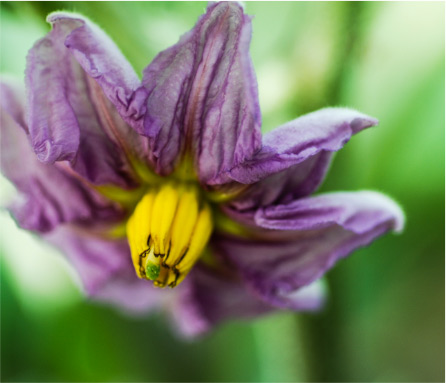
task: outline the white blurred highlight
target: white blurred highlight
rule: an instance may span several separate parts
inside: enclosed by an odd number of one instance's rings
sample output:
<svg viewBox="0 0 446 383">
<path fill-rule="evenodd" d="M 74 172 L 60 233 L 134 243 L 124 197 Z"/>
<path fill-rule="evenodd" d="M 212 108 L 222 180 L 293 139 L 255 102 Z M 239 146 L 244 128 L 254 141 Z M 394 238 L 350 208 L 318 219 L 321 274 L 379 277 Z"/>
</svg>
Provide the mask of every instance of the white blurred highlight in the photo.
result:
<svg viewBox="0 0 446 383">
<path fill-rule="evenodd" d="M 72 269 L 58 251 L 39 238 L 35 234 L 19 228 L 4 207 L 8 204 L 17 193 L 11 183 L 0 175 L 0 204 L 3 208 L 0 214 L 0 251 L 2 259 L 2 265 L 6 270 L 7 279 L 11 281 L 13 290 L 24 309 L 32 311 L 47 311 L 52 306 L 56 309 L 78 302 L 81 295 L 73 280 L 78 278 Z"/>
</svg>

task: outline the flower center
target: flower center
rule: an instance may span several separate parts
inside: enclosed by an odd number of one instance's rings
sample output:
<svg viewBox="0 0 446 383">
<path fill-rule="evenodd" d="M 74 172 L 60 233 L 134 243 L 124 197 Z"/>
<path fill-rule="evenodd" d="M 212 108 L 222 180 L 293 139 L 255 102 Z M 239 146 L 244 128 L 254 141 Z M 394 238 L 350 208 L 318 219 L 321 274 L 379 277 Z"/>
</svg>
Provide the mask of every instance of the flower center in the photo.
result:
<svg viewBox="0 0 446 383">
<path fill-rule="evenodd" d="M 148 191 L 137 205 L 132 215 L 128 220 L 126 229 L 134 267 L 139 278 L 152 280 L 155 286 L 160 287 L 170 286 L 174 287 L 181 282 L 199 258 L 210 236 L 213 226 L 211 210 L 209 205 L 199 198 L 198 190 L 189 184 L 169 182 Z"/>
</svg>

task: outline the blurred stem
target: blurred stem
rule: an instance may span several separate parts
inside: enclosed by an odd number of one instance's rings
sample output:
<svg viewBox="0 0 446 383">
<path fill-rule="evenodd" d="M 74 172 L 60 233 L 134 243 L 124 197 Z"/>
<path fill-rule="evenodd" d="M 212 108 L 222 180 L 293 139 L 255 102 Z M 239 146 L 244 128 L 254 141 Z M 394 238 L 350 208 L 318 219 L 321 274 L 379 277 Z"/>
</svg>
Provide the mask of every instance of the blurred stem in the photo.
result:
<svg viewBox="0 0 446 383">
<path fill-rule="evenodd" d="M 303 339 L 300 322 L 296 315 L 291 313 L 280 314 L 260 319 L 253 325 L 254 329 L 254 335 L 257 345 L 259 380 L 263 382 L 283 381 L 304 382 L 308 380 L 307 373 L 307 364 Z"/>
<path fill-rule="evenodd" d="M 342 88 L 352 69 L 352 63 L 357 53 L 357 48 L 361 45 L 364 29 L 364 25 L 363 16 L 365 8 L 368 5 L 360 1 L 358 2 L 350 2 L 342 3 L 344 10 L 344 27 L 342 35 L 337 52 L 337 57 L 333 58 L 332 80 L 328 90 L 327 98 L 333 106 L 341 103 L 342 95 Z"/>
<path fill-rule="evenodd" d="M 345 321 L 344 320 L 341 302 L 333 300 L 330 304 L 330 310 L 305 322 L 306 326 L 305 334 L 308 338 L 308 344 L 312 346 L 310 350 L 307 350 L 308 359 L 312 362 L 311 366 L 307 366 L 307 372 L 311 373 L 310 379 L 317 381 L 340 381 L 345 375 L 345 369 L 342 350 L 343 346 L 339 338 L 339 330 Z M 369 25 L 367 17 L 373 6 L 368 2 L 347 2 L 337 3 L 343 10 L 343 28 L 338 38 L 338 44 L 339 48 L 336 52 L 336 57 L 332 58 L 333 63 L 331 80 L 327 89 L 327 104 L 335 106 L 344 105 L 343 88 L 348 82 L 353 69 L 360 57 L 361 49 L 365 49 L 364 41 L 367 37 Z M 343 283 L 338 280 L 337 274 L 328 273 L 328 283 L 333 287 L 333 297 L 336 296 L 336 291 Z M 302 329 L 302 318 L 297 326 Z M 318 108 L 327 105 L 317 105 Z M 322 191 L 326 189 L 323 185 Z"/>
</svg>

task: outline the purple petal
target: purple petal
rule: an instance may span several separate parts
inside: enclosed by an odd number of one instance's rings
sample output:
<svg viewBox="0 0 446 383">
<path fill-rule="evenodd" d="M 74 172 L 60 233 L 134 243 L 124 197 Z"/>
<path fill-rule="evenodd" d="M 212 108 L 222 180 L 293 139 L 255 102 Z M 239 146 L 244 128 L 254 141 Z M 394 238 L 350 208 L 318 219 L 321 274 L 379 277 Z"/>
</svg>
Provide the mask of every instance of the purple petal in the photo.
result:
<svg viewBox="0 0 446 383">
<path fill-rule="evenodd" d="M 273 300 L 270 302 L 281 307 L 291 308 L 298 311 L 317 311 L 321 309 L 325 303 L 326 300 L 327 290 L 325 283 L 322 279 L 318 279 L 308 285 L 295 289 L 277 290 Z"/>
<path fill-rule="evenodd" d="M 299 199 L 288 204 L 268 207 L 257 210 L 254 218 L 256 225 L 265 228 L 279 230 L 310 230 L 329 227 L 335 224 L 355 233 L 360 234 L 364 233 L 383 223 L 390 224 L 389 228 L 398 232 L 402 230 L 404 222 L 404 216 L 399 206 L 391 199 L 380 193 L 369 191 L 359 192 L 340 192 Z"/>
<path fill-rule="evenodd" d="M 112 222 L 122 218 L 123 212 L 77 179 L 64 171 L 62 167 L 44 164 L 37 160 L 28 139 L 24 123 L 23 92 L 19 87 L 4 84 L 0 84 L 1 106 L 1 165 L 2 173 L 15 185 L 19 192 L 19 196 L 10 209 L 21 227 L 26 229 L 45 232 L 52 229 L 59 224 L 72 221 L 85 224 L 95 220 Z"/>
<path fill-rule="evenodd" d="M 269 302 L 265 302 L 262 296 L 248 286 L 234 273 L 222 273 L 201 264 L 196 266 L 189 276 L 187 288 L 180 291 L 173 312 L 173 318 L 176 325 L 182 335 L 188 337 L 196 336 L 208 331 L 213 327 L 224 321 L 234 319 L 245 319 L 259 316 L 277 310 Z M 285 294 L 280 298 L 288 302 L 290 307 L 300 311 L 313 311 L 319 309 L 324 302 L 325 290 L 320 282 L 318 282 L 293 292 Z"/>
<path fill-rule="evenodd" d="M 59 227 L 51 233 L 45 235 L 45 239 L 60 249 L 75 269 L 80 278 L 86 293 L 94 299 L 108 303 L 114 304 L 128 312 L 135 314 L 141 314 L 159 305 L 166 296 L 166 291 L 154 288 L 152 284 L 137 278 L 132 263 L 129 247 L 126 239 L 109 239 L 103 238 L 96 234 L 73 226 L 64 225 Z"/>
<path fill-rule="evenodd" d="M 71 161 L 72 168 L 83 177 L 96 184 L 114 184 L 126 187 L 133 185 L 127 156 L 135 145 L 141 149 L 143 144 L 135 131 L 125 124 L 113 105 L 105 96 L 98 83 L 110 98 L 111 89 L 114 83 L 116 93 L 121 95 L 126 84 L 133 89 L 136 84 L 129 66 L 109 38 L 93 24 L 73 15 L 53 14 L 48 18 L 53 24 L 53 28 L 46 37 L 37 42 L 30 51 L 27 58 L 26 80 L 29 110 L 29 131 L 33 147 L 39 159 L 45 163 L 66 160 Z M 96 73 L 96 81 L 87 74 L 77 62 L 75 56 L 85 65 L 87 58 L 91 58 L 89 74 Z M 82 53 L 82 46 L 88 51 Z M 122 69 L 117 69 L 122 64 Z"/>
<path fill-rule="evenodd" d="M 308 195 L 315 191 L 324 179 L 329 167 L 333 153 L 326 151 L 322 151 L 317 154 L 303 161 L 303 162 L 271 175 L 260 181 L 251 185 L 238 197 L 229 203 L 237 210 L 244 210 L 253 209 L 274 204 L 283 204 Z"/>
<path fill-rule="evenodd" d="M 114 306 L 120 309 L 126 314 L 139 315 L 143 315 L 150 311 L 159 310 L 165 302 L 175 291 L 157 289 L 150 283 L 146 280 L 139 279 L 136 275 L 133 266 L 131 268 L 127 267 L 125 269 L 109 278 L 92 296 L 96 301 L 100 301 Z"/>
<path fill-rule="evenodd" d="M 154 162 L 159 173 L 167 174 L 172 171 L 184 152 L 190 150 L 194 153 L 196 166 L 200 180 L 204 182 L 252 157 L 261 145 L 260 126 L 261 122 L 256 81 L 248 51 L 251 34 L 251 22 L 237 3 L 224 2 L 210 5 L 205 15 L 201 17 L 193 30 L 183 36 L 177 44 L 159 54 L 144 72 L 143 83 L 148 92 L 147 111 L 143 133 L 150 138 Z"/>
<path fill-rule="evenodd" d="M 105 284 L 110 279 L 124 270 L 132 268 L 130 254 L 126 240 L 107 240 L 99 236 L 76 227 L 64 225 L 45 235 L 45 239 L 60 249 L 75 269 L 81 279 L 84 288 L 87 294 L 91 295 L 97 293 Z"/>
<path fill-rule="evenodd" d="M 66 36 L 64 45 L 70 49 L 76 59 L 88 75 L 95 79 L 102 89 L 107 97 L 113 104 L 127 123 L 136 129 L 141 131 L 145 110 L 145 100 L 147 95 L 136 73 L 130 64 L 122 54 L 119 49 L 104 31 L 85 17 L 75 14 L 63 12 L 56 12 L 49 15 L 47 19 L 53 26 L 60 25 Z"/>
<path fill-rule="evenodd" d="M 25 112 L 24 108 L 25 92 L 24 86 L 14 80 L 10 79 L 8 82 L 3 79 L 0 83 L 0 104 L 2 109 L 2 113 L 1 117 L 4 118 L 4 122 L 2 119 L 2 125 L 0 128 L 7 130 L 8 129 L 15 129 L 19 127 L 25 132 L 28 132 L 25 120 Z M 16 128 L 12 128 L 15 124 Z"/>
<path fill-rule="evenodd" d="M 211 329 L 212 327 L 225 320 L 237 318 L 248 318 L 257 316 L 272 311 L 274 308 L 249 292 L 247 288 L 243 284 L 235 275 L 229 275 L 221 274 L 203 265 L 196 265 L 188 277 L 188 284 L 179 293 L 178 298 L 173 307 L 172 314 L 175 326 L 184 337 L 191 337 L 199 335 Z"/>
<path fill-rule="evenodd" d="M 321 155 L 325 152 L 333 152 L 342 148 L 345 143 L 349 141 L 352 135 L 368 127 L 374 126 L 378 123 L 377 120 L 354 110 L 343 108 L 326 108 L 300 117 L 274 130 L 263 137 L 263 147 L 253 158 L 241 164 L 211 180 L 207 183 L 216 185 L 234 181 L 244 184 L 251 184 L 262 180 L 274 174 L 295 166 L 290 172 L 285 174 L 285 178 L 296 176 L 296 180 L 289 181 L 294 187 L 289 191 L 298 196 L 307 195 L 313 191 L 322 181 L 330 159 L 330 155 Z M 305 163 L 320 153 L 317 166 Z M 265 179 L 266 183 L 257 185 L 263 189 L 269 188 L 271 184 Z"/>
<path fill-rule="evenodd" d="M 356 249 L 370 244 L 374 239 L 389 231 L 401 231 L 404 223 L 404 216 L 398 205 L 386 196 L 373 192 L 358 192 L 354 193 L 335 193 L 297 200 L 286 205 L 281 205 L 258 209 L 255 213 L 245 213 L 245 222 L 257 227 L 259 231 L 253 239 L 239 239 L 222 236 L 217 242 L 221 252 L 235 265 L 239 268 L 246 281 L 252 285 L 264 298 L 274 304 L 284 307 L 293 307 L 283 297 L 318 279 L 341 258 L 346 256 Z M 239 219 L 244 213 L 238 213 L 232 217 Z"/>
<path fill-rule="evenodd" d="M 195 269 L 182 284 L 175 289 L 178 294 L 169 306 L 168 312 L 172 327 L 173 330 L 181 337 L 188 339 L 201 335 L 212 329 L 212 324 L 205 316 L 201 310 L 200 304 L 197 301 L 194 294 L 195 290 L 192 285 L 191 280 L 191 276 L 195 273 Z"/>
</svg>

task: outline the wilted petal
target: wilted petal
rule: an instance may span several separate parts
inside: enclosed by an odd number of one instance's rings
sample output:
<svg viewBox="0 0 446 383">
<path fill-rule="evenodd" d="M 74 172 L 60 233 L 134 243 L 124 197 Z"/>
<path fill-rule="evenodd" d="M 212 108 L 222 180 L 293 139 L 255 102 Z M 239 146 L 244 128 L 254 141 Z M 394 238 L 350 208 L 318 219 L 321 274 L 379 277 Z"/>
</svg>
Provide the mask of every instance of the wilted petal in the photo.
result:
<svg viewBox="0 0 446 383">
<path fill-rule="evenodd" d="M 154 161 L 158 172 L 166 174 L 172 171 L 185 150 L 192 150 L 195 155 L 195 162 L 200 180 L 204 182 L 217 177 L 219 173 L 230 169 L 251 157 L 261 144 L 260 121 L 256 81 L 248 51 L 251 34 L 250 18 L 244 14 L 242 9 L 237 3 L 223 2 L 210 5 L 206 14 L 201 17 L 193 30 L 183 36 L 177 44 L 159 54 L 144 72 L 143 83 L 148 92 L 147 113 L 143 133 L 150 138 Z"/>
<path fill-rule="evenodd" d="M 337 260 L 350 254 L 353 250 L 369 244 L 377 237 L 391 230 L 400 231 L 404 223 L 404 216 L 398 205 L 386 196 L 373 192 L 358 192 L 354 193 L 334 193 L 301 199 L 287 204 L 258 209 L 256 213 L 245 213 L 245 222 L 260 229 L 257 239 L 221 237 L 217 242 L 220 249 L 241 271 L 246 281 L 250 284 L 271 303 L 290 307 L 288 302 L 282 298 L 320 278 Z M 239 220 L 243 213 L 232 216 Z"/>
<path fill-rule="evenodd" d="M 318 279 L 308 285 L 298 288 L 295 290 L 278 290 L 274 296 L 270 296 L 273 300 L 269 302 L 279 307 L 285 307 L 300 311 L 316 311 L 322 308 L 326 300 L 327 290 L 324 280 Z"/>
<path fill-rule="evenodd" d="M 303 161 L 303 162 L 271 175 L 260 181 L 251 185 L 237 198 L 229 203 L 238 210 L 246 210 L 276 204 L 288 203 L 298 198 L 306 196 L 314 192 L 323 180 L 331 162 L 333 152 L 322 151 L 317 154 Z"/>
<path fill-rule="evenodd" d="M 341 108 L 326 108 L 300 117 L 264 135 L 262 148 L 252 159 L 241 164 L 208 182 L 216 185 L 232 181 L 236 181 L 243 184 L 251 184 L 265 179 L 265 183 L 257 185 L 264 189 L 271 187 L 267 177 L 291 167 L 296 166 L 286 176 L 292 178 L 296 175 L 296 180 L 289 181 L 297 191 L 289 190 L 297 196 L 309 194 L 316 188 L 323 179 L 330 159 L 329 154 L 318 158 L 319 164 L 315 167 L 310 166 L 305 161 L 312 161 L 312 157 L 325 152 L 333 152 L 342 148 L 345 143 L 349 141 L 352 135 L 368 127 L 374 126 L 379 122 L 375 119 L 351 109 Z M 300 169 L 297 164 L 305 168 Z M 301 176 L 306 173 L 306 177 Z"/>
<path fill-rule="evenodd" d="M 102 288 L 106 287 L 109 281 L 117 276 L 132 272 L 135 277 L 134 271 L 128 246 L 126 239 L 108 239 L 95 233 L 93 228 L 89 230 L 80 228 L 73 225 L 61 225 L 51 232 L 46 234 L 44 238 L 59 249 L 75 269 L 81 280 L 84 288 L 88 295 L 92 295 L 99 294 Z"/>
<path fill-rule="evenodd" d="M 176 326 L 184 336 L 191 337 L 204 333 L 222 321 L 233 318 L 248 318 L 272 311 L 272 307 L 251 293 L 236 275 L 231 275 L 221 274 L 203 265 L 196 265 L 191 273 L 188 277 L 188 284 L 180 290 L 176 301 L 172 308 L 172 315 Z"/>
<path fill-rule="evenodd" d="M 127 313 L 142 315 L 150 310 L 155 310 L 173 292 L 155 288 L 144 280 L 137 278 L 131 259 L 127 239 L 112 239 L 101 236 L 94 232 L 95 226 L 89 229 L 81 228 L 71 225 L 64 225 L 58 227 L 50 233 L 45 235 L 44 238 L 59 249 L 76 271 L 81 280 L 82 286 L 89 297 L 95 300 L 115 305 Z"/>
<path fill-rule="evenodd" d="M 87 223 L 95 220 L 112 222 L 122 217 L 122 211 L 59 167 L 51 165 L 44 164 L 37 160 L 29 142 L 24 124 L 23 93 L 20 88 L 0 83 L 1 107 L 1 151 L 0 156 L 2 173 L 17 187 L 19 194 L 10 209 L 21 227 L 26 229 L 44 232 L 50 230 L 60 223 L 71 222 Z"/>
<path fill-rule="evenodd" d="M 7 130 L 11 129 L 22 128 L 24 132 L 28 131 L 25 119 L 25 103 L 24 105 L 25 97 L 25 90 L 23 85 L 12 79 L 8 79 L 8 82 L 3 79 L 0 83 L 0 104 L 2 111 L 1 117 L 6 119 L 2 123 L 1 128 L 5 130 L 5 135 Z M 15 124 L 16 128 L 12 128 Z"/>
<path fill-rule="evenodd" d="M 188 337 L 202 334 L 221 322 L 232 319 L 241 318 L 251 318 L 277 310 L 270 303 L 282 306 L 274 302 L 265 302 L 264 297 L 253 290 L 242 281 L 236 273 L 229 274 L 215 271 L 203 265 L 197 265 L 188 278 L 190 283 L 180 291 L 173 311 L 173 317 L 176 324 L 182 334 Z M 279 298 L 283 301 L 288 302 L 288 306 L 299 311 L 313 311 L 319 309 L 324 302 L 325 290 L 320 282 L 318 282 L 291 293 L 284 294 Z"/>
<path fill-rule="evenodd" d="M 137 130 L 141 129 L 145 112 L 145 99 L 147 95 L 135 71 L 109 36 L 96 25 L 86 18 L 80 15 L 64 12 L 56 12 L 49 15 L 47 20 L 54 25 L 58 24 L 65 30 L 66 38 L 63 44 L 71 50 L 74 56 L 82 67 L 101 87 L 108 98 L 127 122 Z"/>
<path fill-rule="evenodd" d="M 91 295 L 95 300 L 110 304 L 121 309 L 126 313 L 130 313 L 134 315 L 143 315 L 150 311 L 159 310 L 162 304 L 172 291 L 160 289 L 156 289 L 153 285 L 144 280 L 137 278 L 133 266 L 130 268 L 126 268 L 107 280 L 98 290 Z"/>
<path fill-rule="evenodd" d="M 359 192 L 339 192 L 320 195 L 312 197 L 299 199 L 288 204 L 267 207 L 258 210 L 254 217 L 256 225 L 265 228 L 279 230 L 309 230 L 329 227 L 335 224 L 355 233 L 361 234 L 370 230 L 383 223 L 387 223 L 389 228 L 398 232 L 402 230 L 404 222 L 404 217 L 400 207 L 388 197 L 380 193 L 369 191 L 361 191 Z"/>
<path fill-rule="evenodd" d="M 75 15 L 65 14 L 53 14 L 48 19 L 54 26 L 46 37 L 38 41 L 29 52 L 27 59 L 26 80 L 29 111 L 29 131 L 33 147 L 40 161 L 47 163 L 65 160 L 71 161 L 72 168 L 81 175 L 97 185 L 111 183 L 126 187 L 132 184 L 126 153 L 134 144 L 141 146 L 137 133 L 127 126 L 118 114 L 115 107 L 104 95 L 98 84 L 103 88 L 109 98 L 116 102 L 111 96 L 112 90 L 121 98 L 137 86 L 130 67 L 111 41 L 99 28 Z M 88 74 L 82 69 L 76 58 L 85 66 L 89 63 Z M 123 69 L 117 69 L 121 64 Z"/>
</svg>

